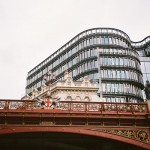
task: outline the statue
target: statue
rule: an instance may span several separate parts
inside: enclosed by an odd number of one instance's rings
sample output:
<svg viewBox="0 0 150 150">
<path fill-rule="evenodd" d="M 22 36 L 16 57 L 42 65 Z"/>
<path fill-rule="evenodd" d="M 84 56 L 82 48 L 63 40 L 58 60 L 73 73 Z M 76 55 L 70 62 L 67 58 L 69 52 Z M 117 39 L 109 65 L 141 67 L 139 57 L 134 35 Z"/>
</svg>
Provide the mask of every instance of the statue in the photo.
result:
<svg viewBox="0 0 150 150">
<path fill-rule="evenodd" d="M 145 91 L 146 99 L 149 100 L 150 100 L 150 84 L 148 80 L 147 79 L 144 90 Z"/>
</svg>

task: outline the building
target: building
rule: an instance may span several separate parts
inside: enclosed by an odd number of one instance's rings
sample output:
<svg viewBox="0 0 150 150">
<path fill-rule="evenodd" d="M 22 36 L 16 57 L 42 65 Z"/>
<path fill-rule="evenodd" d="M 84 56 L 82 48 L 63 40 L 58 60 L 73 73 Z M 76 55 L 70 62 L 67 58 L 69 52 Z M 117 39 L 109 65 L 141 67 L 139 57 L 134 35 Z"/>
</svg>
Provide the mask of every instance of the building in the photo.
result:
<svg viewBox="0 0 150 150">
<path fill-rule="evenodd" d="M 34 89 L 32 92 L 32 94 L 29 98 L 29 96 L 24 97 L 24 99 L 28 99 L 32 100 L 35 99 L 39 99 L 40 101 L 40 103 L 44 100 L 46 104 L 50 99 L 50 103 L 58 99 L 60 101 L 72 101 L 89 102 L 97 102 L 99 101 L 99 97 L 97 95 L 98 88 L 96 83 L 89 80 L 90 79 L 86 76 L 84 77 L 82 81 L 73 81 L 72 77 L 71 76 L 66 69 L 64 76 L 64 80 L 59 80 L 50 86 L 43 85 L 41 86 L 41 90 Z M 49 106 L 48 108 L 50 108 Z"/>
<path fill-rule="evenodd" d="M 144 40 L 140 42 L 142 46 L 142 42 L 144 46 L 141 48 L 139 48 L 138 53 L 139 51 L 141 65 L 141 69 L 143 74 L 143 80 L 145 85 L 146 81 L 150 81 L 150 44 L 146 44 L 146 40 L 148 39 Z M 144 99 L 146 99 L 145 94 L 143 91 L 143 95 Z"/>
<path fill-rule="evenodd" d="M 101 101 L 114 102 L 143 102 L 143 92 L 145 80 L 150 80 L 149 64 L 150 60 L 150 37 L 147 37 L 143 40 L 139 42 L 132 42 L 127 34 L 120 30 L 111 28 L 93 28 L 80 33 L 72 39 L 50 56 L 38 65 L 28 72 L 27 79 L 26 94 L 31 96 L 33 90 L 40 91 L 43 84 L 43 77 L 50 69 L 56 76 L 56 81 L 64 79 L 64 71 L 67 69 L 75 81 L 81 81 L 86 75 L 91 80 L 96 82 L 100 84 L 97 87 L 99 88 L 98 93 Z"/>
</svg>

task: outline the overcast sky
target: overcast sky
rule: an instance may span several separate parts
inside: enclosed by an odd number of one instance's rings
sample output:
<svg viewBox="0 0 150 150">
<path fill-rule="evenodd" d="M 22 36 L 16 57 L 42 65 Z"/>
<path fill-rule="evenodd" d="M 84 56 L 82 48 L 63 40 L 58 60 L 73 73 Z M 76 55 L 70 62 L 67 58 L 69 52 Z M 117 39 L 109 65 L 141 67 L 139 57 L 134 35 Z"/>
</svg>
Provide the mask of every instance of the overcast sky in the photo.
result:
<svg viewBox="0 0 150 150">
<path fill-rule="evenodd" d="M 90 28 L 101 27 L 108 27 L 117 28 L 127 33 L 130 37 L 132 41 L 139 41 L 146 37 L 146 36 L 150 35 L 150 0 L 0 0 L 0 99 L 19 99 L 25 95 L 25 89 L 27 73 L 29 71 L 38 64 L 54 52 L 79 33 Z"/>
</svg>

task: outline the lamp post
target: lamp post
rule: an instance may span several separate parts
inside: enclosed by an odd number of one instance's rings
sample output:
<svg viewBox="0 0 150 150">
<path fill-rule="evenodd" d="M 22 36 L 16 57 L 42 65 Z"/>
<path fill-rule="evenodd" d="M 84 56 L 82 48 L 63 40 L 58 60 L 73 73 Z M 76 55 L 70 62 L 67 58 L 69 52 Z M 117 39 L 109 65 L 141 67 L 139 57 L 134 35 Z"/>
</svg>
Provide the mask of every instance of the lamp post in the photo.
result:
<svg viewBox="0 0 150 150">
<path fill-rule="evenodd" d="M 102 86 L 101 77 L 101 68 L 100 70 L 101 66 L 100 62 L 100 58 L 99 54 L 100 56 L 99 49 L 98 47 L 97 52 L 98 65 L 98 69 L 99 81 L 99 85 L 98 94 L 101 94 L 99 95 L 100 97 L 100 101 L 103 101 Z"/>
<path fill-rule="evenodd" d="M 55 75 L 53 74 L 51 70 L 50 70 L 43 76 L 43 80 L 47 83 L 45 83 L 48 87 L 49 85 L 49 91 L 50 93 L 51 82 L 56 79 Z"/>
</svg>

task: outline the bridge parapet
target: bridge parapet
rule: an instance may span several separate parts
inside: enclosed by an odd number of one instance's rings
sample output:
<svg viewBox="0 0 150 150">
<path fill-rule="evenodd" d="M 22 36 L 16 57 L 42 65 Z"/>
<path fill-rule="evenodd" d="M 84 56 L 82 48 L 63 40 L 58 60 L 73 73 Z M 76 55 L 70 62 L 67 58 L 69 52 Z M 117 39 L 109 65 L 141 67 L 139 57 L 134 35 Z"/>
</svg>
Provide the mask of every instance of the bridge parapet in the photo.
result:
<svg viewBox="0 0 150 150">
<path fill-rule="evenodd" d="M 149 113 L 149 103 L 122 103 L 104 102 L 90 102 L 72 101 L 60 101 L 53 107 L 46 107 L 45 105 L 44 109 L 57 109 L 71 111 L 79 111 L 84 112 L 91 111 L 105 113 L 113 112 L 114 113 L 124 113 L 122 112 L 131 113 Z M 34 100 L 18 100 L 0 99 L 0 111 L 5 110 L 34 110 L 41 109 L 40 103 L 38 101 Z"/>
<path fill-rule="evenodd" d="M 96 136 L 113 139 L 128 143 L 147 149 L 149 149 L 150 145 L 150 113 L 148 107 L 148 103 L 117 103 L 95 102 L 90 102 L 68 101 L 61 101 L 54 107 L 45 107 L 45 109 L 42 109 L 37 101 L 33 100 L 0 100 L 0 134 L 8 134 L 24 132 L 62 132 L 92 135 L 92 136 Z"/>
<path fill-rule="evenodd" d="M 148 108 L 147 104 L 145 103 L 121 103 L 105 102 L 81 102 L 71 101 L 73 102 L 65 101 L 61 101 L 59 105 L 62 110 L 79 111 L 94 111 L 103 113 L 107 113 L 111 112 L 116 113 L 124 113 L 122 112 L 131 113 L 147 113 L 149 111 Z"/>
<path fill-rule="evenodd" d="M 35 108 L 35 105 L 36 101 L 32 100 L 19 100 L 5 99 L 0 99 L 0 110 L 30 110 Z"/>
</svg>

